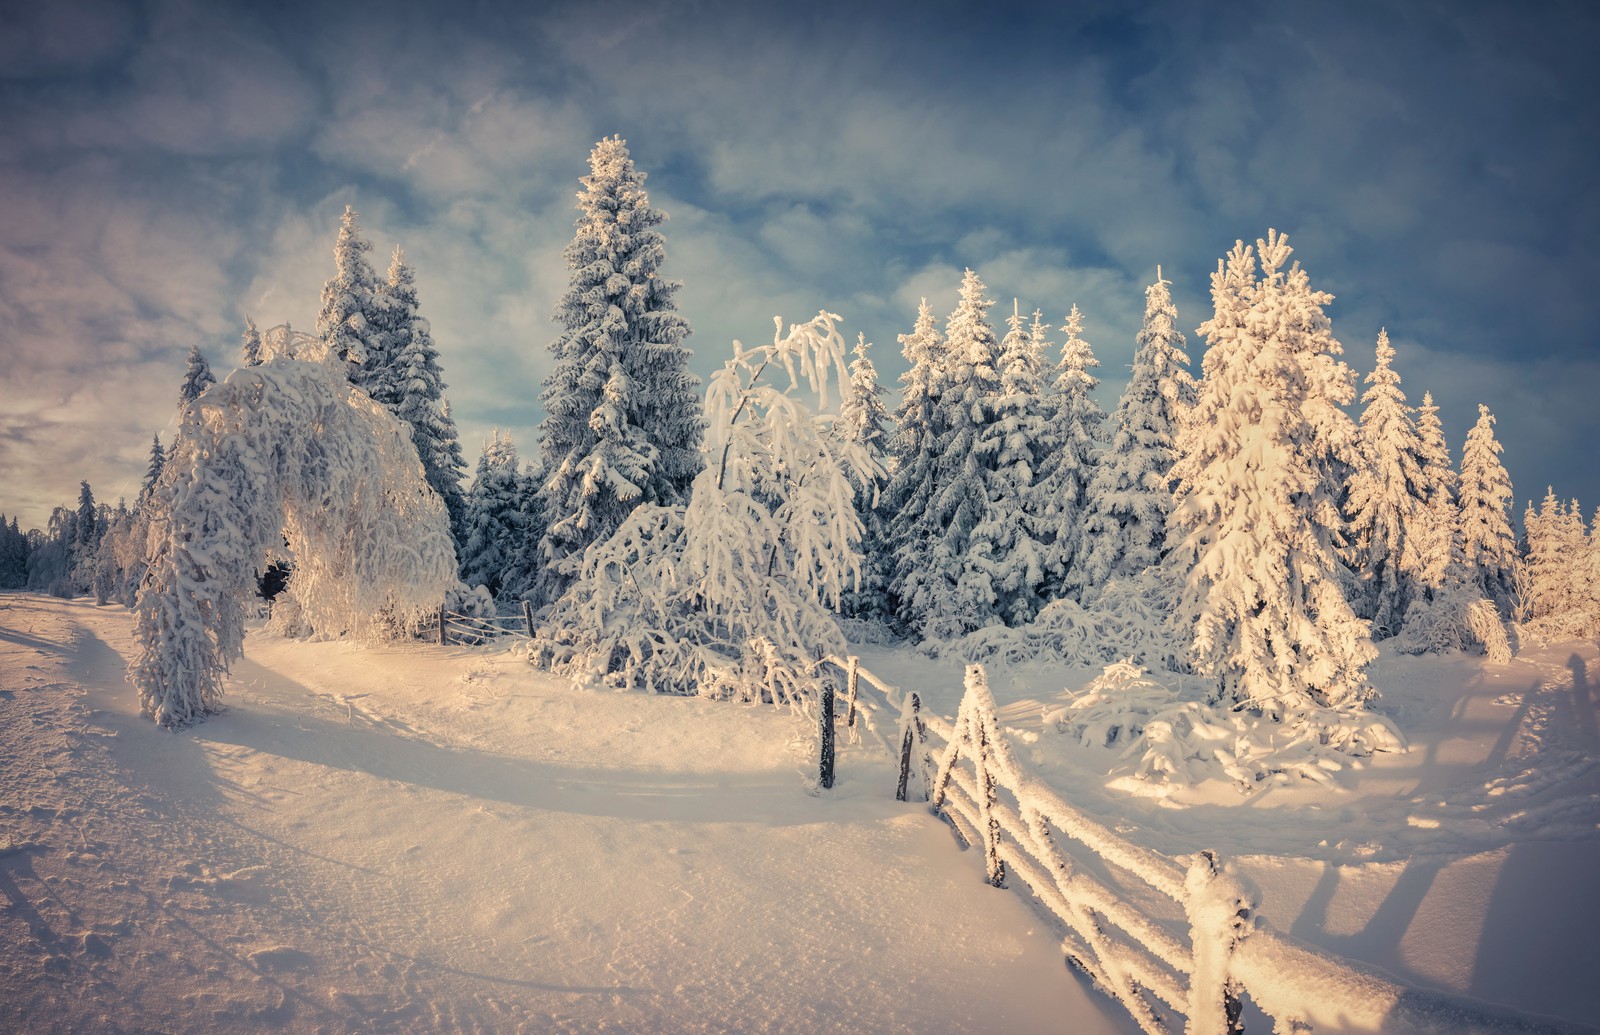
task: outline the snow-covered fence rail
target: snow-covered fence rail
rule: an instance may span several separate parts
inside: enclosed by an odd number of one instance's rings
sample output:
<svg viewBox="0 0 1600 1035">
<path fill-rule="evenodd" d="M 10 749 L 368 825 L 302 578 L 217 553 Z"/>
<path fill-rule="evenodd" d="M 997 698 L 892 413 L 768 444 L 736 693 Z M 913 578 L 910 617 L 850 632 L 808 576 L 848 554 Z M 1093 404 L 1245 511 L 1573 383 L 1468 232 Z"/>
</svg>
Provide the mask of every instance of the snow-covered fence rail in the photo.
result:
<svg viewBox="0 0 1600 1035">
<path fill-rule="evenodd" d="M 925 797 L 967 845 L 983 850 L 987 881 L 999 888 L 1019 879 L 1039 906 L 1061 921 L 1063 952 L 1103 991 L 1117 999 L 1146 1033 L 1185 1031 L 1193 1035 L 1226 1035 L 1242 1031 L 1245 999 L 1270 1018 L 1277 1032 L 1542 1033 L 1590 1030 L 1404 986 L 1287 939 L 1256 918 L 1244 886 L 1226 872 L 1216 852 L 1202 851 L 1180 862 L 1126 841 L 1066 802 L 1055 789 L 1018 765 L 995 718 L 996 708 L 982 665 L 967 666 L 965 693 L 954 721 L 922 711 L 919 695 L 904 693 L 861 667 L 857 658 L 828 657 L 821 662 L 844 671 L 849 698 L 876 734 L 875 707 L 857 697 L 862 684 L 877 689 L 902 720 L 892 748 L 900 757 L 897 798 Z"/>
<path fill-rule="evenodd" d="M 521 614 L 485 616 L 456 612 L 443 605 L 418 630 L 418 636 L 435 637 L 440 645 L 459 644 L 480 644 L 490 640 L 506 636 L 532 638 L 534 634 L 534 620 L 530 603 L 523 601 Z"/>
</svg>

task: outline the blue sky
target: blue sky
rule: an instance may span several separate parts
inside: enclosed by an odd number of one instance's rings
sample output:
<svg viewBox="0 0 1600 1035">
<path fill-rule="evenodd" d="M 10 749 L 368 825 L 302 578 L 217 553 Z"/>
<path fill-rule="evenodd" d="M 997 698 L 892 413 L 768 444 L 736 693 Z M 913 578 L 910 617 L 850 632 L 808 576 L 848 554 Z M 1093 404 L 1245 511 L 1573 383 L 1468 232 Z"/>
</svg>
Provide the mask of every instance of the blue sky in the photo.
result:
<svg viewBox="0 0 1600 1035">
<path fill-rule="evenodd" d="M 865 332 L 888 384 L 903 370 L 897 344 L 923 295 L 948 313 L 964 266 L 978 270 L 1003 316 L 1014 296 L 1056 325 L 1075 303 L 1102 364 L 1102 405 L 1114 406 L 1156 264 L 1172 283 L 1197 367 L 1210 272 L 1233 241 L 1285 230 L 1316 286 L 1337 296 L 1329 312 L 1352 367 L 1366 374 L 1379 328 L 1387 326 L 1410 401 L 1432 390 L 1456 452 L 1482 401 L 1494 411 L 1519 501 L 1541 498 L 1548 483 L 1592 512 L 1600 500 L 1600 351 L 1590 306 L 1600 279 L 1599 15 L 1593 5 L 1432 3 L 971 5 L 941 2 L 768 5 L 715 2 L 298 6 L 0 1 L 0 511 L 37 526 L 87 478 L 103 500 L 136 494 L 153 431 L 168 437 L 185 354 L 197 342 L 221 375 L 236 364 L 243 317 L 312 330 L 340 211 L 354 204 L 383 264 L 397 242 L 413 262 L 470 462 L 496 424 L 531 456 L 578 180 L 599 137 L 623 135 L 667 224 L 668 261 L 702 375 L 721 364 L 732 338 L 765 339 L 774 314 L 801 321 L 824 307 L 842 315 L 847 339 Z"/>
</svg>

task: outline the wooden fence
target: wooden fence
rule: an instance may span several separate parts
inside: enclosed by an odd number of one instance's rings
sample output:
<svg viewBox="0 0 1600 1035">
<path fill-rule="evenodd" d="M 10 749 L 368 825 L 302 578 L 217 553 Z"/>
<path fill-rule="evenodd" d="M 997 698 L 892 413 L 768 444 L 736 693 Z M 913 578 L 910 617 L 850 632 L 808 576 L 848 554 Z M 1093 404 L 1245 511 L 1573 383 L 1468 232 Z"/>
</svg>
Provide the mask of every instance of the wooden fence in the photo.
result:
<svg viewBox="0 0 1600 1035">
<path fill-rule="evenodd" d="M 1259 921 L 1249 895 L 1211 850 L 1178 861 L 1128 842 L 1066 802 L 1055 789 L 1018 764 L 995 718 L 996 708 L 982 665 L 967 666 L 964 696 L 954 721 L 924 711 L 917 693 L 906 694 L 861 667 L 857 658 L 827 657 L 820 663 L 843 671 L 850 719 L 861 713 L 876 731 L 876 708 L 859 697 L 862 681 L 875 689 L 900 720 L 894 744 L 899 747 L 898 799 L 924 798 L 967 845 L 983 851 L 985 879 L 997 888 L 1022 884 L 1033 903 L 1060 923 L 1063 952 L 1099 988 L 1121 1003 L 1144 1032 L 1225 1035 L 1242 1031 L 1247 999 L 1281 1032 L 1544 1033 L 1593 1030 L 1506 1011 L 1469 1000 L 1416 990 L 1289 939 Z M 828 758 L 824 786 L 831 785 L 832 758 Z M 830 729 L 832 694 L 824 694 Z"/>
<path fill-rule="evenodd" d="M 534 634 L 534 618 L 531 604 L 523 600 L 521 615 L 497 615 L 491 618 L 478 617 L 450 611 L 443 605 L 418 630 L 418 637 L 435 638 L 440 645 L 475 645 L 506 636 L 532 638 Z"/>
</svg>

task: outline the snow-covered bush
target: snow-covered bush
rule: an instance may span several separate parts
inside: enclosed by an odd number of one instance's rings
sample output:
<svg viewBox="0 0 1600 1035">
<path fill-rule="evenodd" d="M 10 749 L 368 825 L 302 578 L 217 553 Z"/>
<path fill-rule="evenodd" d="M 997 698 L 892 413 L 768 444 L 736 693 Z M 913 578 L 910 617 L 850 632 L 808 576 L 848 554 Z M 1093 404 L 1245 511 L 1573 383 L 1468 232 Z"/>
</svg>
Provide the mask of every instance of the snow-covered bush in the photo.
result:
<svg viewBox="0 0 1600 1035">
<path fill-rule="evenodd" d="M 830 434 L 829 379 L 844 374 L 844 348 L 832 314 L 822 313 L 810 322 L 775 334 L 772 345 L 750 350 L 735 341 L 733 356 L 708 385 L 705 464 L 686 507 L 638 506 L 611 537 L 586 551 L 575 583 L 556 601 L 533 647 L 533 659 L 581 679 L 627 688 L 805 705 L 814 689 L 812 665 L 822 655 L 844 651 L 844 639 L 831 610 L 859 576 L 861 524 L 855 513 L 850 468 L 872 477 L 871 462 L 864 450 Z M 801 396 L 815 396 L 815 411 Z"/>
<path fill-rule="evenodd" d="M 443 503 L 427 485 L 407 428 L 345 379 L 342 366 L 315 358 L 280 358 L 241 369 L 199 395 L 186 409 L 166 472 L 163 506 L 150 519 L 147 581 L 137 603 L 139 651 L 129 670 L 145 713 L 164 726 L 185 725 L 215 710 L 230 661 L 241 655 L 246 602 L 256 591 L 256 572 L 289 545 L 296 571 L 278 606 L 289 600 L 318 636 L 378 634 L 394 626 L 413 626 L 433 610 L 454 579 L 455 559 Z"/>
<path fill-rule="evenodd" d="M 1047 604 L 1030 624 L 1014 628 L 993 625 L 952 641 L 926 641 L 921 648 L 935 657 L 948 656 L 974 661 L 1019 664 L 1042 659 L 1073 665 L 1097 665 L 1127 657 L 1149 666 L 1163 666 L 1182 653 L 1187 644 L 1173 630 L 1168 619 L 1173 590 L 1159 565 L 1132 577 L 1114 579 L 1104 585 L 1088 606 L 1066 597 Z"/>
<path fill-rule="evenodd" d="M 1404 749 L 1403 737 L 1388 719 L 1370 712 L 1323 708 L 1296 713 L 1279 722 L 1229 702 L 1199 701 L 1153 681 L 1142 667 L 1125 660 L 1106 666 L 1102 674 L 1077 692 L 1065 691 L 1060 704 L 1044 709 L 1044 723 L 1086 747 L 1123 748 L 1109 772 L 1111 787 L 1142 795 L 1159 797 L 1212 780 L 1225 780 L 1245 794 L 1269 779 L 1279 776 L 1329 782 L 1331 774 L 1347 767 L 1353 757 Z"/>
</svg>

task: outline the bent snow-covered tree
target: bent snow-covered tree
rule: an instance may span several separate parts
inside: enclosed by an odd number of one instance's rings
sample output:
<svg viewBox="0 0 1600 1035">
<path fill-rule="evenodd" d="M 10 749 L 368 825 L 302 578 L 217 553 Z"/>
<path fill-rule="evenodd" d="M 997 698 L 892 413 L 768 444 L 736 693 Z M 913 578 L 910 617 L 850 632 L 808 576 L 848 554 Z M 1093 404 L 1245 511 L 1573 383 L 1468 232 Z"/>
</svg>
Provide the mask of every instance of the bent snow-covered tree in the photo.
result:
<svg viewBox="0 0 1600 1035">
<path fill-rule="evenodd" d="M 708 387 L 704 468 L 695 480 L 687 506 L 640 505 L 614 534 L 586 551 L 576 580 L 557 601 L 535 647 L 535 655 L 562 672 L 627 688 L 783 703 L 804 709 L 815 690 L 814 661 L 847 646 L 831 611 L 859 578 L 861 526 L 853 505 L 856 483 L 879 477 L 865 448 L 834 435 L 827 382 L 845 377 L 844 347 L 831 314 L 824 313 L 760 348 L 745 350 L 741 344 Z"/>
<path fill-rule="evenodd" d="M 415 626 L 455 583 L 455 559 L 444 504 L 426 483 L 408 428 L 346 380 L 342 362 L 279 357 L 241 369 L 197 397 L 187 409 L 163 480 L 166 506 L 151 522 L 147 554 L 150 572 L 137 604 L 139 652 L 129 669 L 144 714 L 165 727 L 185 726 L 216 710 L 229 664 L 242 654 L 244 605 L 255 591 L 255 573 L 288 542 L 296 570 L 288 592 L 318 635 L 371 635 Z"/>
</svg>

